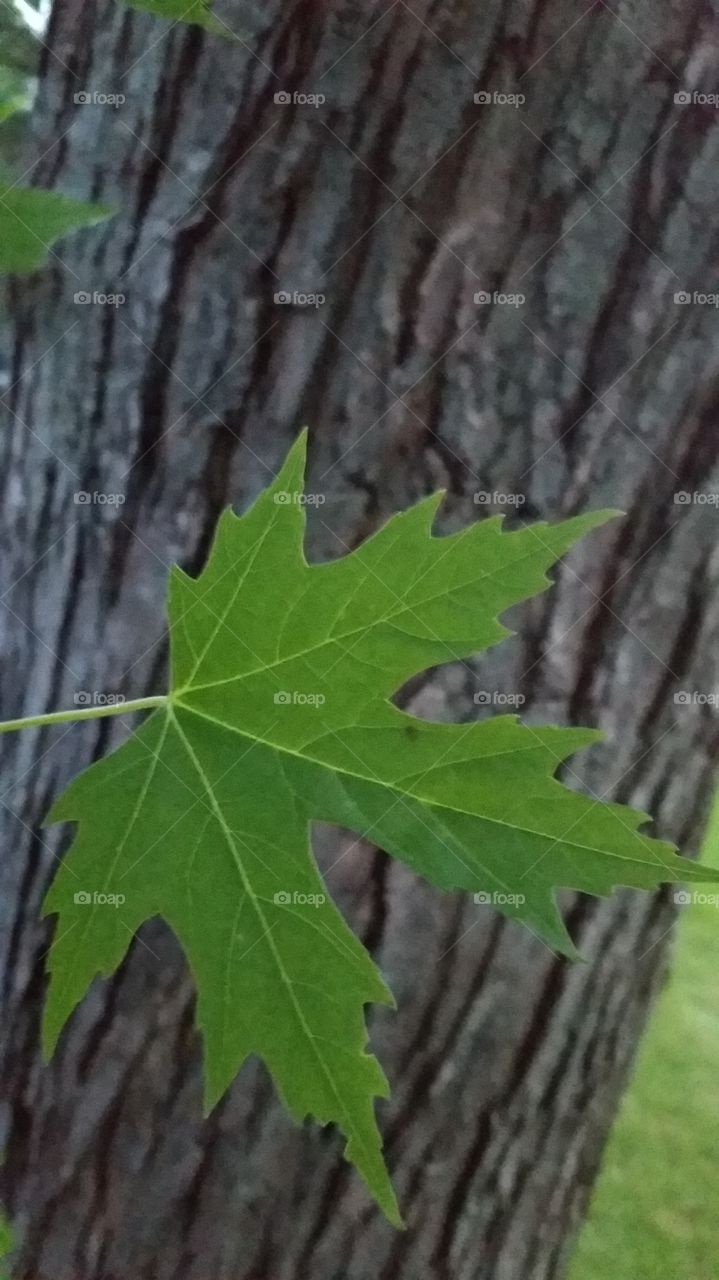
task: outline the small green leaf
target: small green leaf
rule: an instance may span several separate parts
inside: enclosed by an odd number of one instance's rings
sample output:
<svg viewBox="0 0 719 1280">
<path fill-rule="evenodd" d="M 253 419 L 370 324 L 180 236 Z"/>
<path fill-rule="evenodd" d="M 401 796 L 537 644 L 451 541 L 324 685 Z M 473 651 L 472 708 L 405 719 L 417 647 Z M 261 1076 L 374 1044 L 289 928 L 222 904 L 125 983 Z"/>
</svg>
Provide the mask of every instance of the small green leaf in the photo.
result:
<svg viewBox="0 0 719 1280">
<path fill-rule="evenodd" d="M 151 915 L 163 916 L 184 947 L 198 990 L 197 1018 L 204 1039 L 207 1105 L 214 1105 L 250 1053 L 263 1057 L 292 1116 L 336 1122 L 347 1137 L 347 1152 L 391 1222 L 399 1219 L 373 1112 L 373 1098 L 387 1093 L 377 1061 L 365 1053 L 364 1004 L 391 999 L 379 973 L 332 903 L 307 839 L 312 819 L 338 823 L 375 842 L 437 886 L 473 892 L 568 955 L 575 954 L 554 898 L 559 885 L 605 896 L 619 883 L 649 889 L 664 881 L 707 880 L 718 875 L 679 858 L 670 846 L 639 833 L 645 814 L 568 790 L 552 776 L 560 762 L 599 736 L 593 731 L 524 725 L 508 714 L 469 724 L 432 723 L 401 712 L 390 699 L 412 674 L 483 650 L 508 635 L 497 614 L 548 586 L 547 571 L 577 539 L 617 513 L 601 512 L 506 533 L 499 518 L 484 519 L 446 537 L 431 534 L 440 494 L 396 516 L 361 546 L 335 562 L 309 565 L 304 557 L 304 441 L 293 447 L 278 477 L 243 516 L 223 513 L 206 568 L 195 581 L 176 568 L 170 580 L 171 687 L 167 702 L 118 750 L 83 773 L 54 806 L 49 819 L 79 821 L 79 833 L 46 898 L 46 909 L 59 915 L 44 1028 L 45 1046 L 50 1052 L 66 1018 L 97 973 L 108 974 L 120 963 L 133 933 Z"/>
<path fill-rule="evenodd" d="M 18 94 L 13 97 L 6 97 L 0 98 L 0 124 L 24 107 L 26 103 L 26 95 L 22 94 Z"/>
<path fill-rule="evenodd" d="M 42 265 L 53 243 L 73 229 L 94 225 L 112 215 L 113 210 L 100 204 L 85 202 L 63 194 L 39 188 L 12 186 L 0 193 L 0 271 L 21 273 L 34 270 Z"/>
<path fill-rule="evenodd" d="M 216 34 L 227 35 L 229 30 L 226 25 L 219 22 L 213 15 L 211 11 L 211 0 L 184 0 L 126 0 L 130 7 L 141 9 L 166 19 L 202 26 Z"/>
<path fill-rule="evenodd" d="M 4 2 L 0 7 L 0 49 L 2 53 L 2 64 L 0 68 L 0 85 L 13 73 L 19 73 L 26 77 L 36 73 L 41 49 L 41 44 L 36 35 L 14 5 Z"/>
<path fill-rule="evenodd" d="M 8 1256 L 13 1248 L 13 1240 L 10 1227 L 3 1213 L 0 1210 L 0 1280 L 9 1280 L 9 1270 L 6 1265 Z"/>
<path fill-rule="evenodd" d="M 4 65 L 0 65 L 0 124 L 18 111 L 29 107 L 31 97 L 28 85 L 28 76 L 24 73 Z"/>
</svg>

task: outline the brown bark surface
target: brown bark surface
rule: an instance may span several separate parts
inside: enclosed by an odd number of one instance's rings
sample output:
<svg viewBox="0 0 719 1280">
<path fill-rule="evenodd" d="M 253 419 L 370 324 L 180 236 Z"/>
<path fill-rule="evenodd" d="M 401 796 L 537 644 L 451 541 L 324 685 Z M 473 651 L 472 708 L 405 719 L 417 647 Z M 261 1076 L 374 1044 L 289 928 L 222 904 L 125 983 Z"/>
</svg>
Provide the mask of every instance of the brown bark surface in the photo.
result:
<svg viewBox="0 0 719 1280">
<path fill-rule="evenodd" d="M 38 275 L 11 283 L 10 381 L 2 396 L 2 714 L 57 709 L 81 691 L 161 692 L 165 667 L 163 594 L 169 562 L 199 568 L 220 508 L 245 504 L 273 474 L 301 424 L 310 423 L 310 489 L 327 500 L 310 514 L 309 555 L 341 555 L 394 511 L 440 485 L 448 489 L 439 524 L 448 529 L 506 507 L 510 523 L 614 505 L 628 514 L 585 542 L 557 571 L 557 586 L 510 619 L 519 634 L 477 663 L 443 668 L 407 692 L 419 715 L 476 716 L 476 691 L 522 694 L 526 719 L 601 726 L 607 744 L 574 760 L 566 780 L 652 811 L 657 832 L 695 851 L 711 794 L 718 733 L 712 707 L 674 704 L 678 690 L 711 692 L 717 682 L 717 508 L 674 495 L 717 491 L 717 310 L 673 295 L 716 289 L 719 114 L 709 103 L 675 104 L 676 92 L 713 91 L 719 30 L 715 0 L 585 3 L 562 0 L 388 0 L 356 6 L 337 0 L 235 5 L 220 10 L 243 44 L 103 1 L 57 0 L 43 57 L 31 152 L 32 182 L 117 205 L 115 220 L 62 242 Z M 37 1038 L 50 930 L 38 911 L 62 841 L 39 821 L 66 778 L 126 735 L 129 725 L 109 720 L 2 739 L 0 970 L 3 976 L 3 1191 L 23 1239 L 15 1280 L 554 1280 L 562 1274 L 653 994 L 662 978 L 675 909 L 670 893 L 565 900 L 572 931 L 589 963 L 572 968 L 526 932 L 459 895 L 442 895 L 366 845 L 356 845 L 328 876 L 328 887 L 374 954 L 398 999 L 398 1012 L 370 1013 L 371 1039 L 393 1086 L 380 1120 L 408 1231 L 398 1235 L 383 1222 L 340 1157 L 338 1135 L 290 1125 L 262 1068 L 250 1062 L 210 1118 L 201 1117 L 201 1050 L 193 1025 L 193 987 L 177 942 L 159 920 L 144 925 L 118 975 L 95 984 L 66 1030 L 52 1065 L 43 1067 Z M 318 857 L 328 866 L 351 838 L 318 830 Z M 74 304 L 79 290 L 126 294 L 123 307 Z M 281 290 L 325 294 L 320 308 L 275 304 Z M 81 90 L 126 96 L 121 108 L 74 104 Z M 523 306 L 474 303 L 477 291 L 524 294 Z M 322 106 L 276 103 L 277 92 L 325 95 Z M 525 95 L 524 105 L 473 102 L 475 92 Z M 123 495 L 124 504 L 75 503 L 78 491 Z"/>
</svg>

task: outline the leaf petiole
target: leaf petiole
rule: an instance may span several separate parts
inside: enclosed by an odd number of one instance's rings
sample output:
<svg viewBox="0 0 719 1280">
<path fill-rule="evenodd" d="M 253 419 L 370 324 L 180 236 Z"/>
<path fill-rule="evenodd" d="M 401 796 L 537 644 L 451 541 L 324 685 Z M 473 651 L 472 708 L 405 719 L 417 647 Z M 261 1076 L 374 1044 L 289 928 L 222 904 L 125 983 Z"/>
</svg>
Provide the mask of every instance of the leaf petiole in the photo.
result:
<svg viewBox="0 0 719 1280">
<path fill-rule="evenodd" d="M 0 733 L 22 729 L 27 727 L 119 715 L 160 707 L 167 703 L 167 695 L 157 695 L 116 703 L 99 705 L 86 708 L 81 707 L 5 721 L 0 721 Z"/>
</svg>

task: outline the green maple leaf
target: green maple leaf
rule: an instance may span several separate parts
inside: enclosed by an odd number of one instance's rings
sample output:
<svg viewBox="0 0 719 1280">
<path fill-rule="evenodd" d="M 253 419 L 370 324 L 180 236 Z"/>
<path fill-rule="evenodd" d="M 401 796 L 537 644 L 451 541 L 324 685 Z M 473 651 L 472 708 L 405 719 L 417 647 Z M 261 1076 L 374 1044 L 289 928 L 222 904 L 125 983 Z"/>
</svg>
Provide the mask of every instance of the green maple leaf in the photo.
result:
<svg viewBox="0 0 719 1280">
<path fill-rule="evenodd" d="M 376 1060 L 365 1053 L 364 1003 L 391 999 L 377 970 L 330 900 L 311 853 L 307 829 L 312 819 L 339 823 L 372 840 L 436 885 L 493 896 L 504 915 L 523 921 L 560 952 L 575 954 L 553 897 L 557 885 L 603 895 L 619 884 L 650 888 L 663 881 L 712 879 L 712 873 L 677 857 L 671 847 L 638 833 L 646 815 L 569 791 L 552 776 L 558 763 L 599 736 L 595 731 L 524 726 L 513 715 L 460 725 L 422 721 L 399 710 L 389 699 L 413 673 L 484 650 L 509 633 L 496 619 L 509 606 L 546 588 L 546 571 L 579 537 L 617 513 L 603 512 L 506 533 L 494 517 L 442 538 L 430 533 L 440 494 L 396 516 L 356 550 L 336 562 L 310 565 L 304 560 L 303 439 L 292 448 L 279 477 L 242 517 L 224 512 L 206 568 L 196 581 L 174 568 L 169 591 L 172 668 L 169 698 L 124 745 L 75 780 L 51 811 L 50 820 L 79 820 L 79 832 L 45 902 L 59 916 L 44 1029 L 48 1051 L 93 977 L 117 967 L 135 930 L 151 915 L 164 917 L 183 945 L 197 986 L 197 1018 L 204 1040 L 207 1106 L 219 1099 L 249 1053 L 263 1057 L 292 1116 L 337 1122 L 347 1138 L 347 1153 L 390 1220 L 399 1221 L 374 1116 L 373 1097 L 386 1095 L 386 1082 Z"/>
<path fill-rule="evenodd" d="M 112 210 L 100 204 L 86 202 L 57 192 L 36 188 L 12 186 L 0 192 L 0 271 L 18 273 L 31 271 L 41 266 L 52 244 L 67 232 L 80 227 L 93 225 L 112 215 Z"/>
</svg>

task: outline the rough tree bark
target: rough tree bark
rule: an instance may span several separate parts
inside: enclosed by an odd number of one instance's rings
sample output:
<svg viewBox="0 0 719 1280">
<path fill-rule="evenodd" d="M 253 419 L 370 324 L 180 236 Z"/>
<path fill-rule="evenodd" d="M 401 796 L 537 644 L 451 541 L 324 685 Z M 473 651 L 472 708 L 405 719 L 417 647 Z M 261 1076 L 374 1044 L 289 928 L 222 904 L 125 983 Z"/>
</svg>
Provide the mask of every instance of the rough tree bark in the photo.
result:
<svg viewBox="0 0 719 1280">
<path fill-rule="evenodd" d="M 717 726 L 708 707 L 674 704 L 677 689 L 711 691 L 717 676 L 716 507 L 674 504 L 675 491 L 717 490 L 715 310 L 674 304 L 675 291 L 713 288 L 719 172 L 716 109 L 673 102 L 678 90 L 712 90 L 718 35 L 716 0 L 572 4 L 567 0 L 384 0 L 384 4 L 306 0 L 222 9 L 244 45 L 160 21 L 106 0 L 55 0 L 29 154 L 33 182 L 117 203 L 116 220 L 65 242 L 39 275 L 12 284 L 11 387 L 4 393 L 2 678 L 5 715 L 66 705 L 77 690 L 160 691 L 164 674 L 163 593 L 168 562 L 198 568 L 221 506 L 245 503 L 268 480 L 300 425 L 311 423 L 310 488 L 327 499 L 310 517 L 310 555 L 332 556 L 355 544 L 395 508 L 445 485 L 444 528 L 484 516 L 476 491 L 526 496 L 513 521 L 618 505 L 627 517 L 592 537 L 558 572 L 554 590 L 516 615 L 519 634 L 476 666 L 447 667 L 406 692 L 422 715 L 479 715 L 471 697 L 479 688 L 524 694 L 529 719 L 601 725 L 608 744 L 572 763 L 575 783 L 652 810 L 659 833 L 695 850 L 711 792 Z M 249 1063 L 215 1113 L 203 1122 L 192 985 L 177 943 L 159 920 L 144 926 L 119 975 L 96 984 L 72 1020 L 52 1065 L 43 1067 L 37 1043 L 48 929 L 37 913 L 59 846 L 56 830 L 37 831 L 41 815 L 66 778 L 129 731 L 109 720 L 2 741 L 5 1198 L 24 1234 L 16 1280 L 393 1280 L 542 1280 L 562 1274 L 653 993 L 661 981 L 675 909 L 670 895 L 619 894 L 609 902 L 567 897 L 571 927 L 589 963 L 571 968 L 529 935 L 461 897 L 439 894 L 367 846 L 353 847 L 327 882 L 377 958 L 398 997 L 399 1012 L 371 1015 L 372 1040 L 394 1087 L 380 1118 L 409 1231 L 393 1233 L 340 1159 L 337 1134 L 292 1128 L 261 1068 Z M 322 308 L 274 305 L 277 290 L 325 293 Z M 124 307 L 72 305 L 76 290 L 126 294 Z M 122 108 L 73 104 L 78 90 L 125 94 Z M 477 290 L 524 293 L 524 306 L 474 304 Z M 325 94 L 324 106 L 276 104 L 277 91 Z M 525 94 L 525 105 L 474 104 L 476 91 Z M 125 495 L 124 506 L 74 503 L 77 490 Z M 349 837 L 321 831 L 317 856 L 335 859 Z"/>
</svg>

